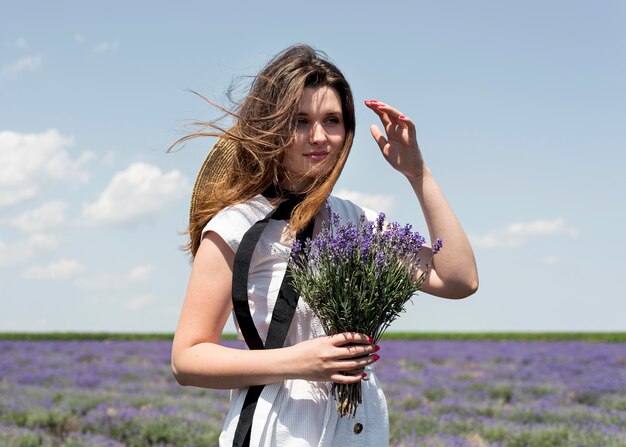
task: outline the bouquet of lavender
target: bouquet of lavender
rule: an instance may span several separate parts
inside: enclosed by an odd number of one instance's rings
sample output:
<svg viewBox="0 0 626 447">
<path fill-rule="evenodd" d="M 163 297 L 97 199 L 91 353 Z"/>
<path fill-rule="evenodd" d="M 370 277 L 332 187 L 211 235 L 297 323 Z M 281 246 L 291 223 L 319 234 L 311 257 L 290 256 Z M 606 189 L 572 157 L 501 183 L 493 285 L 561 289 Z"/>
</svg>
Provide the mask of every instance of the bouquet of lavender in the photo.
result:
<svg viewBox="0 0 626 447">
<path fill-rule="evenodd" d="M 324 223 L 320 234 L 312 240 L 308 239 L 303 246 L 296 240 L 291 253 L 295 261 L 290 269 L 294 287 L 320 319 L 327 335 L 345 332 L 358 332 L 370 335 L 376 343 L 387 328 L 403 310 L 406 303 L 420 288 L 431 266 L 431 261 L 424 265 L 420 264 L 420 252 L 425 240 L 418 232 L 412 232 L 410 224 L 403 227 L 396 223 L 385 223 L 385 216 L 382 212 L 375 221 L 368 221 L 363 215 L 357 225 L 351 222 L 340 225 L 338 215 L 329 210 L 330 223 Z M 332 393 L 337 402 L 337 410 L 342 418 L 347 415 L 354 418 L 357 406 L 361 403 L 361 382 L 354 384 L 333 384 Z M 443 244 L 439 238 L 433 246 L 433 253 L 437 253 Z"/>
</svg>

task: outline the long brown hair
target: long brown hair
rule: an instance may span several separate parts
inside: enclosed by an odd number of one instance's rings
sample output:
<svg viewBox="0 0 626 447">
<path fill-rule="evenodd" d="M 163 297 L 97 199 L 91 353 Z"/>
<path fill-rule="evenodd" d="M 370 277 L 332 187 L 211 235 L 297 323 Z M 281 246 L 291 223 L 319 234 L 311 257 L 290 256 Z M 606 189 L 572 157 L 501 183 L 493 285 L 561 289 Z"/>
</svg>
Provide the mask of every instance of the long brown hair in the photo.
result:
<svg viewBox="0 0 626 447">
<path fill-rule="evenodd" d="M 227 175 L 203 186 L 201 195 L 191 216 L 187 232 L 191 238 L 185 247 L 194 257 L 200 244 L 202 230 L 211 218 L 224 207 L 245 201 L 264 191 L 272 184 L 278 185 L 281 179 L 281 167 L 284 151 L 294 141 L 297 111 L 304 88 L 326 86 L 334 89 L 340 97 L 345 129 L 345 138 L 342 150 L 328 162 L 334 164 L 314 180 L 305 192 L 305 199 L 294 209 L 289 224 L 290 230 L 298 232 L 318 213 L 335 184 L 345 164 L 354 139 L 355 123 L 354 102 L 349 84 L 339 69 L 327 59 L 325 54 L 306 45 L 296 45 L 288 48 L 278 54 L 254 77 L 248 95 L 232 110 L 228 110 L 205 98 L 208 102 L 217 107 L 234 119 L 234 125 L 227 129 L 220 125 L 218 121 L 195 123 L 200 129 L 177 140 L 168 150 L 181 143 L 197 137 L 218 137 L 234 147 L 233 155 L 226 160 Z"/>
</svg>

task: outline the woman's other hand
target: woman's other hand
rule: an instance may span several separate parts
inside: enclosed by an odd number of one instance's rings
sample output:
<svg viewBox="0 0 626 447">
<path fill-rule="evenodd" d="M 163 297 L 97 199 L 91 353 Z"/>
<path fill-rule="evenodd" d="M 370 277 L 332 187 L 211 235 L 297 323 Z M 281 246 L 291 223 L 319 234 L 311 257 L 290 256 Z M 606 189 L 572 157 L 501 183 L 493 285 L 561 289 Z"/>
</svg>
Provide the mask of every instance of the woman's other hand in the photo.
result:
<svg viewBox="0 0 626 447">
<path fill-rule="evenodd" d="M 378 115 L 385 132 L 384 134 L 377 125 L 373 124 L 370 128 L 373 137 L 376 141 L 383 155 L 393 168 L 397 170 L 409 178 L 415 178 L 421 176 L 425 169 L 423 158 L 417 140 L 415 126 L 412 120 L 393 107 L 376 100 L 367 100 L 364 104 Z"/>
</svg>

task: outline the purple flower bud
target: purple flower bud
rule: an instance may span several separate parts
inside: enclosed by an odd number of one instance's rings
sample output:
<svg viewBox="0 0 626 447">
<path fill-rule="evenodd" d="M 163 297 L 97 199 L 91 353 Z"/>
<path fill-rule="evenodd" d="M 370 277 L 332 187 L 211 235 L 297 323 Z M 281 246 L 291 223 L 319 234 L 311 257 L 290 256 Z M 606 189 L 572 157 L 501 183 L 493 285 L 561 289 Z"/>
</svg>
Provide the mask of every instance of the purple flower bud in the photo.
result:
<svg viewBox="0 0 626 447">
<path fill-rule="evenodd" d="M 376 221 L 376 228 L 378 232 L 382 231 L 384 223 L 385 218 L 385 214 L 381 212 L 381 214 L 380 212 Z"/>
<path fill-rule="evenodd" d="M 301 240 L 295 239 L 292 245 L 291 251 L 291 255 L 294 256 L 299 255 L 302 250 L 302 245 L 300 241 Z"/>
<path fill-rule="evenodd" d="M 438 237 L 436 241 L 433 245 L 432 250 L 433 254 L 435 254 L 439 252 L 442 247 L 443 243 L 441 239 L 439 238 Z"/>
</svg>

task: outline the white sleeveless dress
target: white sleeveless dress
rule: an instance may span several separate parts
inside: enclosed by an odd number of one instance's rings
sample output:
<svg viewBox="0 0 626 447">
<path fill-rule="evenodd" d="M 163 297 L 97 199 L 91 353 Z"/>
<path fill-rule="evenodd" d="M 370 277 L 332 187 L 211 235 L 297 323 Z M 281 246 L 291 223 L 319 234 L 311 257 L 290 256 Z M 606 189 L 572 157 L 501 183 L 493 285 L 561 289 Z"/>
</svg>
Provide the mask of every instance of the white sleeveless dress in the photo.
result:
<svg viewBox="0 0 626 447">
<path fill-rule="evenodd" d="M 253 420 L 250 445 L 268 447 L 329 447 L 334 446 L 383 447 L 389 445 L 388 411 L 384 394 L 378 383 L 374 370 L 371 366 L 367 371 L 369 380 L 362 381 L 363 403 L 358 406 L 355 418 L 340 418 L 336 410 L 334 398 L 330 395 L 331 383 L 300 380 L 287 380 L 265 386 L 258 401 Z M 270 220 L 252 256 L 248 284 L 248 295 L 251 314 L 261 339 L 265 341 L 273 310 L 283 278 L 291 250 L 291 240 L 281 241 L 286 225 L 285 221 Z M 228 207 L 218 212 L 206 226 L 202 232 L 215 231 L 235 253 L 243 236 L 254 223 L 267 215 L 274 208 L 265 197 L 259 195 L 243 203 Z M 321 323 L 304 301 L 300 298 L 284 346 L 290 346 L 302 341 L 325 335 Z M 220 447 L 231 447 L 247 389 L 236 389 L 231 391 L 231 404 L 219 440 Z M 363 213 L 369 221 L 378 217 L 375 212 L 358 206 L 349 201 L 330 196 L 327 200 L 333 212 L 338 213 L 342 222 L 351 221 L 356 223 Z M 314 234 L 320 231 L 320 222 L 328 219 L 324 209 L 315 224 Z M 239 340 L 244 340 L 241 331 L 233 314 Z"/>
</svg>

